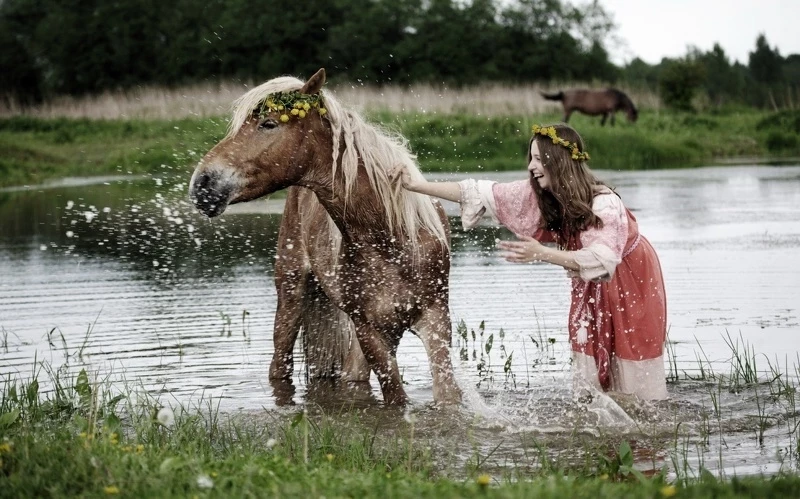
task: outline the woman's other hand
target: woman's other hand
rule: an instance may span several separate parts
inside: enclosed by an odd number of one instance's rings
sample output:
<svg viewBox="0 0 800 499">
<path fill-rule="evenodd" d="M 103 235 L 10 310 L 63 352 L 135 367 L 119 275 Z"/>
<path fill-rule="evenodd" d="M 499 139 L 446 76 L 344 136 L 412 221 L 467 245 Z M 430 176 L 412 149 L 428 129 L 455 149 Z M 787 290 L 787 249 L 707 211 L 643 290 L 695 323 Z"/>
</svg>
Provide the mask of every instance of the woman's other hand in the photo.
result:
<svg viewBox="0 0 800 499">
<path fill-rule="evenodd" d="M 497 245 L 503 252 L 499 255 L 510 262 L 519 263 L 524 263 L 543 260 L 548 249 L 536 239 L 528 236 L 518 236 L 520 241 L 499 241 Z"/>
</svg>

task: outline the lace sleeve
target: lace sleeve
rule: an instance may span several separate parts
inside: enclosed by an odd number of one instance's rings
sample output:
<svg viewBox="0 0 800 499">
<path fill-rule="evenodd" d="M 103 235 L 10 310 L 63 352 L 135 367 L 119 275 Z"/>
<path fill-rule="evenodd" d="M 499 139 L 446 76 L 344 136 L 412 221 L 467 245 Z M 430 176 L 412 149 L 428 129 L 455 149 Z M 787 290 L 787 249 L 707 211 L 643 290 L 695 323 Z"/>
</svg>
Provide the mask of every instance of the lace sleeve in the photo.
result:
<svg viewBox="0 0 800 499">
<path fill-rule="evenodd" d="M 460 203 L 462 227 L 465 229 L 469 229 L 477 225 L 484 216 L 488 215 L 496 220 L 496 211 L 494 198 L 492 192 L 492 187 L 495 182 L 483 180 L 468 179 L 459 182 L 461 193 L 461 199 Z"/>
<path fill-rule="evenodd" d="M 575 252 L 575 259 L 580 267 L 579 276 L 585 281 L 598 280 L 603 281 L 611 279 L 617 266 L 621 261 L 628 234 L 628 221 L 625 209 L 619 197 L 614 194 L 604 194 L 596 197 L 593 203 L 593 211 L 604 222 L 601 228 L 593 227 L 584 231 L 580 237 L 583 248 Z"/>
</svg>

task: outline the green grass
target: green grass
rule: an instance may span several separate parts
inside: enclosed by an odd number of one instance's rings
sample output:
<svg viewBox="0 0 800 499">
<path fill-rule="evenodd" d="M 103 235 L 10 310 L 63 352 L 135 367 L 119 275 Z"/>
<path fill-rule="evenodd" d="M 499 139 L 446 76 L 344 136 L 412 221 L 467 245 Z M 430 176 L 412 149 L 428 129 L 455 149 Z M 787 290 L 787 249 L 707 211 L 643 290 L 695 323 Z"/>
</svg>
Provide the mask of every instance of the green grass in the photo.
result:
<svg viewBox="0 0 800 499">
<path fill-rule="evenodd" d="M 627 123 L 621 115 L 615 126 L 601 126 L 598 118 L 574 115 L 570 123 L 583 135 L 592 159 L 590 166 L 600 169 L 635 170 L 674 167 L 692 167 L 726 158 L 749 157 L 783 157 L 800 155 L 800 112 L 769 113 L 748 109 L 740 109 L 705 115 L 644 111 L 636 124 Z M 491 171 L 524 169 L 527 143 L 532 123 L 558 123 L 560 115 L 544 115 L 533 117 L 484 118 L 466 115 L 393 115 L 385 113 L 375 115 L 376 119 L 407 136 L 425 171 Z"/>
<path fill-rule="evenodd" d="M 134 120 L 40 119 L 26 117 L 0 118 L 0 187 L 39 183 L 59 177 L 122 174 L 163 173 L 165 169 L 177 170 L 175 174 L 186 175 L 203 154 L 223 136 L 227 124 L 225 119 Z M 800 156 L 800 111 L 773 113 L 749 109 L 729 109 L 713 114 L 694 114 L 645 111 L 636 124 L 628 124 L 621 115 L 616 126 L 599 126 L 599 119 L 575 115 L 571 123 L 583 135 L 592 158 L 590 164 L 593 168 L 626 170 L 696 166 L 724 158 L 749 157 L 775 158 Z M 441 115 L 421 114 L 394 114 L 382 112 L 372 114 L 369 118 L 406 136 L 424 171 L 495 171 L 523 169 L 531 124 L 537 122 L 557 122 L 558 115 L 487 117 L 464 114 Z"/>
<path fill-rule="evenodd" d="M 69 176 L 92 176 L 159 172 L 166 168 L 178 168 L 182 172 L 189 172 L 192 165 L 224 135 L 227 124 L 224 120 L 205 120 L 143 121 L 68 119 L 39 119 L 23 117 L 0 119 L 0 186 L 33 184 Z"/>
<path fill-rule="evenodd" d="M 45 365 L 31 381 L 8 379 L 2 384 L 0 403 L 0 497 L 332 497 L 587 497 L 790 497 L 800 491 L 800 477 L 794 474 L 721 480 L 702 470 L 695 479 L 683 478 L 670 484 L 663 472 L 648 478 L 635 469 L 629 443 L 587 450 L 583 464 L 567 466 L 543 458 L 538 469 L 512 467 L 501 471 L 482 469 L 480 456 L 470 459 L 463 468 L 445 464 L 448 457 L 414 436 L 414 421 L 397 413 L 393 424 L 371 420 L 358 410 L 264 413 L 222 414 L 211 400 L 192 408 L 165 409 L 162 402 L 134 389 L 116 391 L 111 383 L 91 380 L 84 369 L 71 376 L 68 365 L 56 370 Z"/>
</svg>

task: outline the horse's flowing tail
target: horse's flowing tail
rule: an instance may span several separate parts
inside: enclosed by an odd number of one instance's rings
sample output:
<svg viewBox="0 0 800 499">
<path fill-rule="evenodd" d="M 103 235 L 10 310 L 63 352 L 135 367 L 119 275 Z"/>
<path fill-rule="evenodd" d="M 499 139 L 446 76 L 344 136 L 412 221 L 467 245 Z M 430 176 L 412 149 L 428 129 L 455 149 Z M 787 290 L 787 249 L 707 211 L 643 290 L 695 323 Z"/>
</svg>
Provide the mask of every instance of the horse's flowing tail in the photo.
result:
<svg viewBox="0 0 800 499">
<path fill-rule="evenodd" d="M 303 297 L 302 309 L 300 321 L 302 338 L 302 346 L 306 364 L 306 379 L 339 377 L 347 374 L 348 366 L 352 361 L 349 357 L 354 354 L 350 350 L 357 350 L 357 355 L 361 355 L 352 322 L 346 313 L 334 305 L 323 291 L 314 277 L 310 277 Z"/>
<path fill-rule="evenodd" d="M 544 92 L 540 92 L 540 93 L 544 99 L 549 100 L 559 101 L 563 101 L 564 95 L 563 91 L 559 91 L 558 93 L 549 94 Z"/>
</svg>

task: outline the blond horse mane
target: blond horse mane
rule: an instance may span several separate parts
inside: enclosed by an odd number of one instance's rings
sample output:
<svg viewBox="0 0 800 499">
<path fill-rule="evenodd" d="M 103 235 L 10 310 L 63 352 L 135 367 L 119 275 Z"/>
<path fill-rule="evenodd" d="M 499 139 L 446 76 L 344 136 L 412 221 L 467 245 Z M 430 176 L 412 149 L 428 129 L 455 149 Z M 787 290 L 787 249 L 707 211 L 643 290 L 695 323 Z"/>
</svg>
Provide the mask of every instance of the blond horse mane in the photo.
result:
<svg viewBox="0 0 800 499">
<path fill-rule="evenodd" d="M 348 201 L 357 176 L 359 158 L 363 163 L 371 185 L 383 204 L 392 233 L 398 228 L 408 239 L 415 256 L 418 248 L 418 231 L 425 228 L 444 244 L 448 244 L 445 228 L 439 217 L 434 204 L 429 197 L 407 191 L 395 183 L 390 182 L 388 171 L 393 165 L 405 165 L 412 178 L 422 178 L 413 154 L 409 151 L 407 140 L 398 134 L 393 134 L 365 121 L 358 113 L 344 108 L 330 93 L 323 89 L 321 93 L 327 113 L 324 119 L 328 120 L 332 129 L 333 146 L 331 151 L 333 176 L 340 163 L 345 183 L 344 200 Z M 270 80 L 250 90 L 234 102 L 234 108 L 227 137 L 234 136 L 259 104 L 271 93 L 300 90 L 305 83 L 297 78 L 284 76 Z M 341 235 L 328 216 L 333 234 Z M 340 157 L 340 143 L 342 139 L 345 146 Z"/>
</svg>

